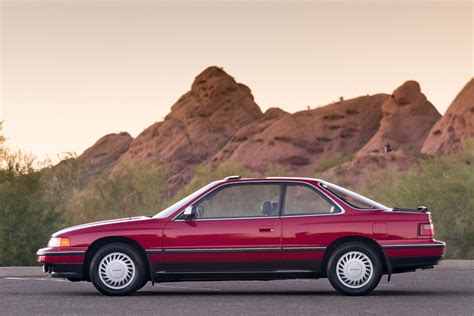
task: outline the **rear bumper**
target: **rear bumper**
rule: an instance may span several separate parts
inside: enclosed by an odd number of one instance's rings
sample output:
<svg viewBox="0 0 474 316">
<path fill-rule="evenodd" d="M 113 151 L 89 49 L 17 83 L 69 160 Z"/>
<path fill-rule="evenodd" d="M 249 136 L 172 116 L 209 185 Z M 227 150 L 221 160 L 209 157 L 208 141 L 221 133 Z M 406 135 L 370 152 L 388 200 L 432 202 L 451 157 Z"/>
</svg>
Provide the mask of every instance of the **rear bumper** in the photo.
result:
<svg viewBox="0 0 474 316">
<path fill-rule="evenodd" d="M 411 271 L 418 269 L 427 269 L 432 268 L 436 265 L 442 260 L 443 256 L 436 256 L 432 257 L 418 257 L 398 258 L 394 258 L 390 259 L 393 269 L 393 273 Z"/>
<path fill-rule="evenodd" d="M 417 269 L 425 269 L 432 268 L 442 260 L 444 256 L 446 244 L 440 241 L 428 241 L 428 242 L 412 244 L 394 244 L 382 245 L 382 248 L 387 257 L 390 261 L 393 273 L 413 271 Z"/>
<path fill-rule="evenodd" d="M 43 248 L 38 250 L 37 255 L 37 261 L 43 265 L 43 271 L 50 274 L 52 277 L 65 278 L 72 280 L 83 280 L 84 275 L 83 270 L 85 255 L 85 250 L 79 249 L 66 249 Z"/>
</svg>

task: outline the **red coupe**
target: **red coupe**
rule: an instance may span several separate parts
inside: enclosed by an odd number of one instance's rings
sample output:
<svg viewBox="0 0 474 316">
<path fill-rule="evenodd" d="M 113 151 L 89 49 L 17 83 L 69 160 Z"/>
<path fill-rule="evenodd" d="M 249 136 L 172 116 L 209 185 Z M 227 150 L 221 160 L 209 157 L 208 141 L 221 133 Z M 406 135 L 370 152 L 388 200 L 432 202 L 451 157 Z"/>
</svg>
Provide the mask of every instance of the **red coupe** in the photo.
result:
<svg viewBox="0 0 474 316">
<path fill-rule="evenodd" d="M 371 292 L 378 284 L 383 274 L 391 274 L 431 268 L 442 260 L 446 243 L 435 240 L 430 214 L 425 207 L 414 209 L 390 208 L 341 187 L 322 180 L 305 178 L 277 178 L 243 179 L 235 175 L 222 180 L 211 183 L 152 217 L 137 217 L 86 224 L 62 230 L 53 235 L 47 247 L 37 251 L 38 261 L 51 276 L 65 278 L 71 281 L 91 281 L 100 292 L 109 295 L 125 295 L 137 291 L 148 282 L 230 280 L 263 280 L 309 278 L 327 278 L 335 289 L 346 295 L 363 295 Z"/>
</svg>

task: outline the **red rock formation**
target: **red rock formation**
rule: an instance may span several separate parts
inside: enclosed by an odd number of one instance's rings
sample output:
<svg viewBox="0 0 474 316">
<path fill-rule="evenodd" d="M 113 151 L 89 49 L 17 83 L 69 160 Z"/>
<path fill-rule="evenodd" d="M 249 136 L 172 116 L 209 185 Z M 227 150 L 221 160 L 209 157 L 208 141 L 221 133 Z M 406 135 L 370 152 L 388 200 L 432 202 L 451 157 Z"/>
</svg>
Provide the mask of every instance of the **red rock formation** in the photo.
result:
<svg viewBox="0 0 474 316">
<path fill-rule="evenodd" d="M 88 177 L 100 174 L 101 173 L 110 169 L 123 154 L 128 150 L 133 139 L 127 132 L 122 132 L 118 134 L 109 134 L 102 137 L 92 146 L 85 151 L 79 158 L 84 165 L 85 176 Z"/>
<path fill-rule="evenodd" d="M 239 129 L 257 120 L 262 116 L 262 112 L 254 100 L 249 88 L 237 82 L 220 68 L 214 67 L 209 67 L 196 77 L 189 92 L 184 95 L 172 106 L 171 111 L 162 122 L 155 123 L 143 131 L 131 144 L 130 148 L 120 159 L 114 167 L 114 171 L 119 171 L 129 164 L 146 163 L 144 164 L 158 163 L 167 168 L 173 167 L 175 171 L 174 183 L 186 183 L 196 165 L 205 162 L 223 148 Z"/>
<path fill-rule="evenodd" d="M 392 96 L 381 94 L 361 97 L 291 114 L 277 108 L 271 108 L 263 114 L 255 102 L 249 88 L 237 82 L 220 68 L 209 67 L 196 77 L 189 92 L 183 95 L 173 106 L 164 121 L 155 123 L 146 129 L 134 140 L 126 133 L 107 135 L 86 151 L 79 158 L 87 164 L 88 175 L 94 175 L 110 170 L 114 173 L 120 173 L 127 165 L 146 164 L 158 164 L 159 168 L 173 171 L 169 182 L 176 188 L 190 181 L 197 165 L 212 163 L 217 165 L 228 161 L 243 165 L 253 170 L 262 171 L 270 164 L 278 164 L 300 175 L 319 176 L 312 173 L 321 161 L 337 156 L 350 156 L 357 154 L 354 160 L 322 173 L 329 177 L 339 173 L 352 174 L 354 184 L 366 172 L 396 164 L 400 170 L 415 163 L 415 154 L 423 146 L 423 152 L 437 153 L 457 147 L 461 139 L 473 136 L 474 130 L 474 84 L 472 80 L 462 91 L 448 110 L 447 114 L 433 127 L 430 137 L 424 142 L 429 131 L 440 116 L 436 110 L 421 92 L 418 83 L 410 80 L 394 91 Z M 380 154 L 388 142 L 394 152 L 388 155 Z"/>
<path fill-rule="evenodd" d="M 392 150 L 419 151 L 429 131 L 435 123 L 441 117 L 436 109 L 421 92 L 419 84 L 414 81 L 407 81 L 393 92 L 390 98 L 385 101 L 382 106 L 382 118 L 380 122 L 380 127 L 377 132 L 370 140 L 360 151 L 357 155 L 362 155 L 370 153 L 378 153 L 382 152 L 385 145 L 389 144 Z"/>
<path fill-rule="evenodd" d="M 383 94 L 361 97 L 306 111 L 289 114 L 279 112 L 278 115 L 271 116 L 270 114 L 276 111 L 266 113 L 263 118 L 239 131 L 229 144 L 215 157 L 214 161 L 222 162 L 227 159 L 244 165 L 255 170 L 264 170 L 268 164 L 279 164 L 295 171 L 301 171 L 322 160 L 337 154 L 352 154 L 358 151 L 374 134 L 378 129 L 381 116 L 381 106 L 388 96 Z M 265 119 L 266 115 L 271 118 Z"/>
<path fill-rule="evenodd" d="M 440 154 L 457 150 L 462 140 L 465 139 L 474 137 L 474 79 L 471 79 L 456 97 L 444 115 L 432 128 L 422 147 L 422 152 L 433 155 Z"/>
</svg>

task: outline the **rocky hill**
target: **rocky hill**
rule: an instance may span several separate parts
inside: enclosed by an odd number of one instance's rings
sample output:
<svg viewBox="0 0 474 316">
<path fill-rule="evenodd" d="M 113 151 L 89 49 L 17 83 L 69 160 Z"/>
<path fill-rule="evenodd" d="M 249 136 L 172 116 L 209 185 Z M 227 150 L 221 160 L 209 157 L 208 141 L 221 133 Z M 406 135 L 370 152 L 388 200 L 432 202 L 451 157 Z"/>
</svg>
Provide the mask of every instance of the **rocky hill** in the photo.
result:
<svg viewBox="0 0 474 316">
<path fill-rule="evenodd" d="M 462 140 L 468 138 L 474 137 L 474 79 L 471 79 L 456 97 L 444 115 L 432 128 L 421 149 L 423 153 L 434 155 L 457 150 Z"/>
<path fill-rule="evenodd" d="M 441 116 L 434 106 L 428 101 L 425 95 L 421 93 L 420 85 L 414 81 L 407 81 L 393 92 L 391 96 L 382 104 L 382 118 L 380 121 L 380 127 L 367 144 L 360 150 L 359 155 L 364 154 L 382 152 L 384 146 L 388 144 L 392 150 L 419 151 L 432 126 L 438 121 Z"/>
<path fill-rule="evenodd" d="M 372 96 L 366 96 L 336 103 L 315 109 L 288 114 L 280 112 L 276 115 L 270 115 L 277 110 L 269 110 L 260 121 L 255 122 L 237 133 L 233 138 L 215 157 L 214 161 L 221 162 L 229 160 L 242 164 L 250 169 L 262 171 L 269 164 L 279 164 L 300 174 L 321 161 L 337 154 L 348 155 L 354 154 L 364 146 L 379 129 L 381 116 L 381 106 L 389 95 L 379 94 Z"/>
<path fill-rule="evenodd" d="M 195 166 L 206 162 L 228 143 L 228 141 L 242 128 L 262 118 L 262 112 L 255 102 L 249 88 L 237 82 L 220 68 L 214 67 L 209 67 L 196 77 L 189 92 L 185 93 L 171 108 L 171 112 L 167 115 L 164 121 L 156 123 L 147 128 L 131 142 L 130 147 L 118 160 L 113 168 L 113 172 L 118 172 L 129 164 L 146 163 L 156 163 L 164 168 L 173 168 L 175 174 L 170 181 L 178 185 L 187 182 L 192 175 Z"/>
<path fill-rule="evenodd" d="M 80 157 L 80 158 L 84 164 L 85 177 L 97 176 L 99 174 L 107 171 L 111 169 L 122 155 L 127 152 L 133 140 L 130 134 L 123 132 L 116 134 L 109 134 L 101 138 L 92 146 L 85 151 Z"/>
<path fill-rule="evenodd" d="M 270 108 L 264 114 L 255 102 L 250 89 L 237 81 L 219 67 L 209 67 L 196 77 L 190 89 L 172 107 L 165 119 L 150 126 L 134 139 L 126 133 L 106 135 L 79 157 L 89 167 L 87 173 L 91 177 L 102 172 L 121 173 L 127 165 L 154 164 L 161 168 L 174 171 L 168 182 L 177 188 L 191 180 L 197 166 L 205 164 L 217 165 L 229 161 L 246 167 L 252 170 L 262 172 L 271 164 L 280 165 L 296 174 L 307 175 L 322 162 L 341 155 L 356 158 L 329 172 L 352 172 L 359 170 L 383 167 L 395 161 L 404 169 L 412 163 L 414 155 L 420 152 L 435 154 L 457 147 L 461 139 L 473 136 L 474 98 L 474 85 L 472 80 L 462 91 L 443 118 L 421 92 L 420 85 L 414 81 L 407 81 L 391 94 L 379 94 L 346 100 L 328 105 L 291 114 L 277 108 Z M 393 153 L 383 155 L 383 146 L 389 143 Z"/>
</svg>

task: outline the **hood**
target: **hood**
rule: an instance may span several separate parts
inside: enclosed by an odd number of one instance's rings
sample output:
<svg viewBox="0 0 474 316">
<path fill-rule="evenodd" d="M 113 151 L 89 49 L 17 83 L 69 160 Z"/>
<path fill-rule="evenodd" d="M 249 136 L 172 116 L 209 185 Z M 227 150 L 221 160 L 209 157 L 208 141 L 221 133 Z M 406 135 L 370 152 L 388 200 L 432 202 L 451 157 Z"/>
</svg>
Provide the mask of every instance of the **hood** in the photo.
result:
<svg viewBox="0 0 474 316">
<path fill-rule="evenodd" d="M 146 220 L 150 220 L 151 218 L 147 216 L 140 216 L 138 217 L 130 217 L 117 219 L 100 221 L 89 223 L 74 226 L 63 229 L 53 234 L 52 237 L 56 237 L 73 232 L 88 228 L 100 226 L 108 226 L 110 225 L 123 223 L 141 221 Z"/>
</svg>

